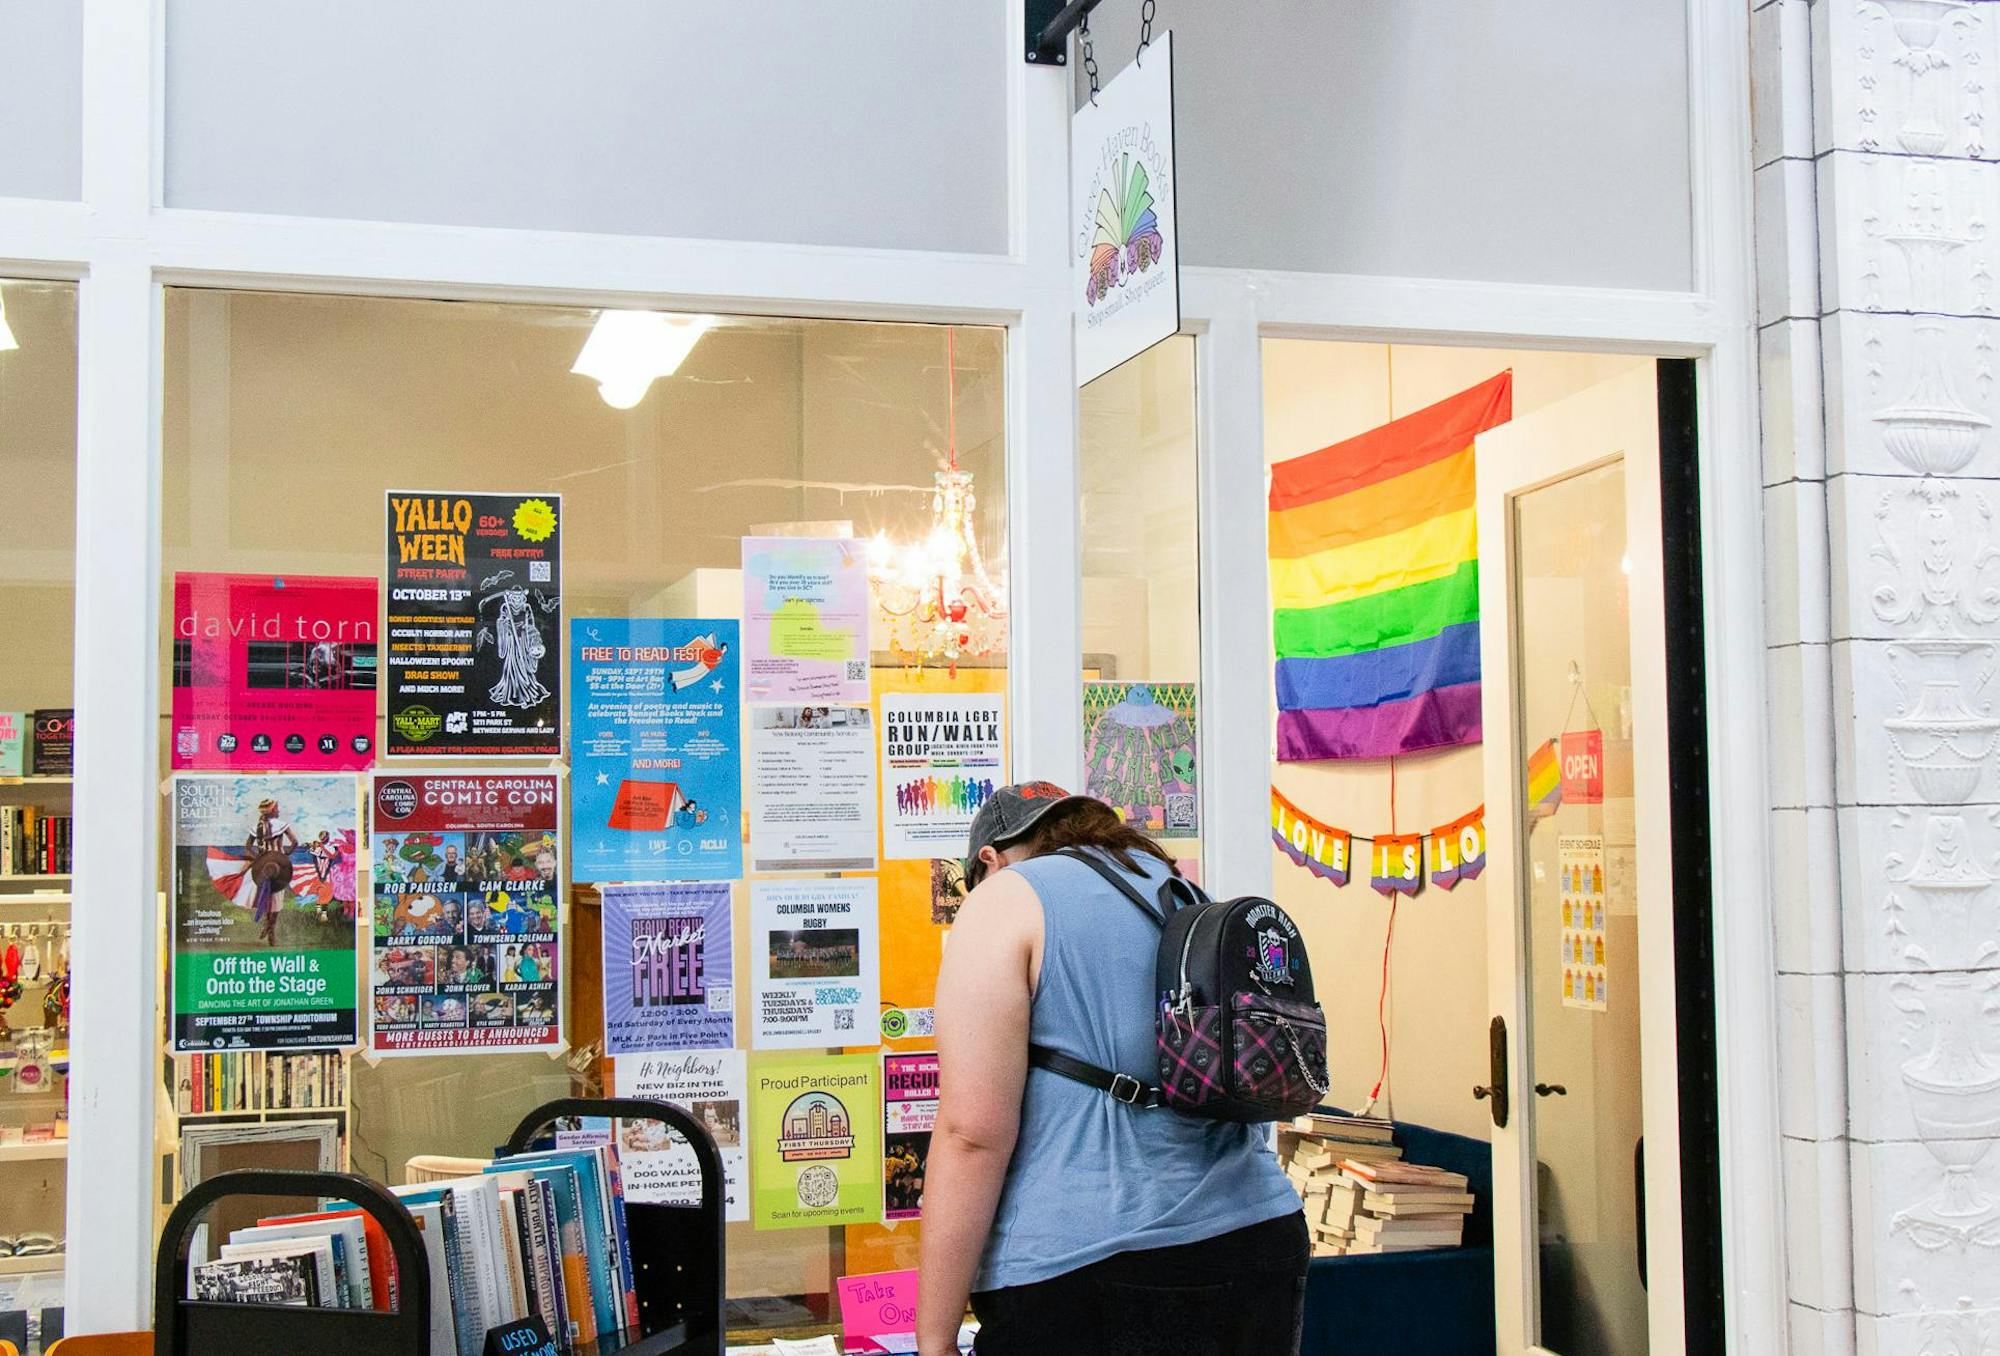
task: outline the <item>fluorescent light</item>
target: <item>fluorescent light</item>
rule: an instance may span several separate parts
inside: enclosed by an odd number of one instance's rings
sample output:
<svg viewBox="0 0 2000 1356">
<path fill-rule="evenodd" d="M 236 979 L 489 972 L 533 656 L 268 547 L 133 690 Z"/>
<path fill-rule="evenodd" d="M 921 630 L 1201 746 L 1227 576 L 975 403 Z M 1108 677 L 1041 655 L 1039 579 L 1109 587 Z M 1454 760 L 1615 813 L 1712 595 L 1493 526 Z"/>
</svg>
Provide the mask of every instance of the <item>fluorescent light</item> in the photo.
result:
<svg viewBox="0 0 2000 1356">
<path fill-rule="evenodd" d="M 602 310 L 570 371 L 597 380 L 601 397 L 614 408 L 631 409 L 643 399 L 653 381 L 675 373 L 704 334 L 719 323 L 712 315 L 679 315 L 645 311 Z"/>
<path fill-rule="evenodd" d="M 0 290 L 0 352 L 12 351 L 18 349 L 19 345 L 7 322 L 5 313 L 4 290 Z"/>
</svg>

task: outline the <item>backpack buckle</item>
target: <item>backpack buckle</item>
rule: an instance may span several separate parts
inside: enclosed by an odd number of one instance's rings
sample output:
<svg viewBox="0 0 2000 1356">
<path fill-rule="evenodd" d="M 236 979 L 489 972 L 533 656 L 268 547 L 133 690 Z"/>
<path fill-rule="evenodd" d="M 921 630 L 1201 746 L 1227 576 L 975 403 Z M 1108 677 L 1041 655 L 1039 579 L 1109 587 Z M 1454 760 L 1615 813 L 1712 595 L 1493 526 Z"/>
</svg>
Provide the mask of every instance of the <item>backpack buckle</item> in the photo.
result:
<svg viewBox="0 0 2000 1356">
<path fill-rule="evenodd" d="M 1107 1091 L 1112 1098 L 1129 1106 L 1140 1106 L 1145 1100 L 1147 1090 L 1145 1084 L 1140 1080 L 1122 1072 L 1113 1074 L 1111 1084 Z"/>
</svg>

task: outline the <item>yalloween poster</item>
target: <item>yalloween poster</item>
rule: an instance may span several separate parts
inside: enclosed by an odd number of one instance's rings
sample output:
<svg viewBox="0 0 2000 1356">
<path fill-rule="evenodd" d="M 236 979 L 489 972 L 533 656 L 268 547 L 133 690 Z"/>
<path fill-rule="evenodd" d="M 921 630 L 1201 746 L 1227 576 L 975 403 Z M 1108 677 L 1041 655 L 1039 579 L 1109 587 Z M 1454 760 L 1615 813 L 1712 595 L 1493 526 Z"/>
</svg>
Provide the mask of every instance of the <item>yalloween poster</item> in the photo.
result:
<svg viewBox="0 0 2000 1356">
<path fill-rule="evenodd" d="M 180 775 L 171 781 L 172 843 L 171 1031 L 174 1051 L 328 1049 L 354 1046 L 358 1039 L 356 1001 L 358 780 L 349 774 L 276 776 Z"/>
<path fill-rule="evenodd" d="M 388 605 L 387 753 L 393 756 L 555 756 L 561 753 L 561 496 L 392 492 L 386 496 Z"/>
<path fill-rule="evenodd" d="M 607 886 L 602 893 L 602 970 L 606 1053 L 615 1056 L 677 1050 L 726 1048 L 735 1044 L 731 892 L 728 882 Z"/>
<path fill-rule="evenodd" d="M 171 761 L 174 769 L 257 771 L 357 771 L 374 763 L 377 656 L 376 633 L 379 588 L 376 579 L 177 572 L 174 582 Z"/>
<path fill-rule="evenodd" d="M 562 893 L 559 777 L 554 773 L 425 772 L 375 775 L 372 791 L 371 883 L 373 903 L 371 1046 L 380 1055 L 553 1049 L 560 1047 L 560 901 Z"/>
<path fill-rule="evenodd" d="M 782 1229 L 876 1222 L 882 1210 L 880 1066 L 876 1055 L 760 1055 L 750 1063 L 750 1113 L 753 1222 L 758 1229 Z"/>
</svg>

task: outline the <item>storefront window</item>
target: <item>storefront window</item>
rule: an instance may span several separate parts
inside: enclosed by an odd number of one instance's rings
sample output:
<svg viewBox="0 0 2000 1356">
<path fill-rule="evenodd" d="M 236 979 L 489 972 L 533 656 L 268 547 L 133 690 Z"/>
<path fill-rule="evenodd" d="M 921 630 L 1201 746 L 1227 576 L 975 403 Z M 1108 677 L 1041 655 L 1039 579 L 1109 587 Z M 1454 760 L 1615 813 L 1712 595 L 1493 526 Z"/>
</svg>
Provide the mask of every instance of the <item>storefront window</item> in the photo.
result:
<svg viewBox="0 0 2000 1356">
<path fill-rule="evenodd" d="M 176 971 L 164 1025 L 173 1085 L 161 1146 L 181 1187 L 219 1166 L 334 1162 L 396 1186 L 466 1171 L 548 1099 L 652 1091 L 695 1106 L 733 1164 L 728 1290 L 732 1333 L 823 1331 L 837 1276 L 914 1265 L 925 1122 L 919 1108 L 883 1106 L 883 1056 L 929 1051 L 935 971 L 955 908 L 962 821 L 1006 774 L 1007 589 L 1002 330 L 734 317 L 609 316 L 579 309 L 174 289 L 167 292 L 161 766 L 179 769 L 163 815 L 163 892 Z M 844 1049 L 873 1073 L 851 1107 L 831 1210 L 754 1165 L 788 1128 L 788 1101 L 758 1089 L 759 1072 L 818 1075 Z M 230 982 L 247 970 L 283 984 L 294 964 L 326 979 L 316 1013 L 259 1002 Z M 642 737 L 647 682 L 653 710 L 698 698 L 699 719 Z M 373 765 L 353 788 L 326 790 L 328 771 Z M 674 1084 L 692 1062 L 719 1082 L 691 1093 Z M 620 1136 L 630 1156 L 658 1146 L 637 1130 Z M 288 1042 L 360 1054 L 255 1050 Z"/>
<path fill-rule="evenodd" d="M 1128 820 L 1167 843 L 1190 876 L 1199 876 L 1200 859 L 1197 683 L 1200 661 L 1194 339 L 1175 335 L 1093 381 L 1080 394 L 1080 439 L 1085 789 L 1117 806 Z"/>
<path fill-rule="evenodd" d="M 77 299 L 74 284 L 0 281 L 0 463 L 10 490 L 5 530 L 0 532 L 0 613 L 7 617 L 9 643 L 0 649 L 0 1339 L 27 1327 L 36 1332 L 62 1306 L 68 1125 L 72 683 L 75 558 Z"/>
</svg>

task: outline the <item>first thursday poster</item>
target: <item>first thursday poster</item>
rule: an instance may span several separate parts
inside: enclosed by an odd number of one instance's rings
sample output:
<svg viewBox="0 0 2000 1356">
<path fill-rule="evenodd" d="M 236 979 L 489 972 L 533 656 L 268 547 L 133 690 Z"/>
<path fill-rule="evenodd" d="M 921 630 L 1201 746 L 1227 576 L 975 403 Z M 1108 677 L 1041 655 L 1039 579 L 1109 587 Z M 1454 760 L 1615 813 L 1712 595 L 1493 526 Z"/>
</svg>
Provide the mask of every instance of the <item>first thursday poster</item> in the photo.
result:
<svg viewBox="0 0 2000 1356">
<path fill-rule="evenodd" d="M 373 916 L 371 1045 L 380 1055 L 559 1049 L 560 902 L 562 887 L 559 780 L 556 773 L 416 772 L 375 775 L 371 799 Z"/>
<path fill-rule="evenodd" d="M 606 1052 L 614 1056 L 733 1046 L 735 1042 L 730 884 L 706 883 L 612 885 L 602 891 L 602 963 Z"/>
<path fill-rule="evenodd" d="M 742 874 L 740 720 L 738 623 L 732 620 L 588 619 L 571 622 L 572 879 L 589 882 L 734 879 Z"/>
<path fill-rule="evenodd" d="M 880 700 L 882 727 L 881 790 L 884 822 L 883 855 L 891 861 L 963 856 L 973 816 L 1004 782 L 1005 734 L 1001 694 L 884 693 Z"/>
<path fill-rule="evenodd" d="M 1594 1011 L 1608 1011 L 1605 911 L 1605 857 L 1603 837 L 1595 834 L 1567 834 L 1558 836 L 1559 900 L 1562 914 L 1561 947 L 1562 1002 L 1565 1007 Z"/>
<path fill-rule="evenodd" d="M 864 706 L 759 706 L 751 709 L 749 727 L 751 805 L 750 842 L 755 871 L 821 871 L 874 870 L 877 838 L 874 741 L 870 707 Z"/>
<path fill-rule="evenodd" d="M 753 1222 L 758 1229 L 803 1228 L 878 1222 L 882 1210 L 880 1066 L 876 1055 L 815 1055 L 760 1056 L 750 1064 Z"/>
<path fill-rule="evenodd" d="M 851 538 L 747 538 L 742 539 L 746 697 L 753 702 L 866 704 L 870 687 L 869 585 L 865 543 Z"/>
<path fill-rule="evenodd" d="M 1192 683 L 1138 683 L 1086 681 L 1083 693 L 1085 778 L 1084 793 L 1110 804 L 1127 824 L 1157 837 L 1193 837 L 1199 834 L 1197 768 L 1198 747 L 1196 686 Z"/>
<path fill-rule="evenodd" d="M 388 604 L 387 609 L 387 753 L 393 756 L 454 757 L 546 757 L 561 753 L 561 496 L 389 491 L 386 498 Z"/>
<path fill-rule="evenodd" d="M 891 1053 L 883 1055 L 884 1157 L 884 1221 L 896 1221 L 920 1218 L 928 1152 L 936 1119 L 939 1091 L 939 1063 L 936 1053 L 899 1054 Z"/>
<path fill-rule="evenodd" d="M 171 764 L 174 769 L 249 771 L 360 771 L 373 765 L 376 703 L 378 585 L 376 579 L 183 572 L 175 574 L 171 714 Z"/>
<path fill-rule="evenodd" d="M 866 879 L 751 883 L 752 1046 L 758 1049 L 814 1048 L 875 1043 L 879 1008 L 878 931 L 876 881 Z"/>
<path fill-rule="evenodd" d="M 171 781 L 172 843 L 171 1031 L 174 1051 L 336 1049 L 356 1045 L 358 778 L 337 775 L 181 775 Z"/>
<path fill-rule="evenodd" d="M 670 1102 L 687 1111 L 706 1128 L 717 1147 L 724 1171 L 726 1220 L 744 1222 L 750 1218 L 747 1138 L 746 1054 L 738 1049 L 711 1049 L 620 1058 L 615 1065 L 614 1078 L 618 1096 Z M 699 1206 L 702 1178 L 694 1151 L 685 1138 L 658 1121 L 622 1121 L 618 1127 L 623 1188 L 627 1202 Z"/>
</svg>

